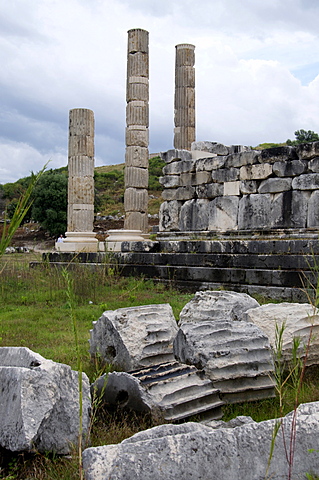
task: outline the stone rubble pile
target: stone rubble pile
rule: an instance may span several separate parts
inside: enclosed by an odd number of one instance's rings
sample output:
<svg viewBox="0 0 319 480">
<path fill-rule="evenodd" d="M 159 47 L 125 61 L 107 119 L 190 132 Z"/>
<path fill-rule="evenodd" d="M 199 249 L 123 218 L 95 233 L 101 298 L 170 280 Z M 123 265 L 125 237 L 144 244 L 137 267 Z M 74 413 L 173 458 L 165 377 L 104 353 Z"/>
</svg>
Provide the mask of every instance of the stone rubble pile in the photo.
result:
<svg viewBox="0 0 319 480">
<path fill-rule="evenodd" d="M 169 150 L 161 155 L 166 162 L 160 182 L 164 188 L 162 195 L 164 200 L 160 209 L 160 231 L 213 231 L 291 228 L 311 228 L 319 226 L 319 215 L 317 207 L 319 195 L 319 142 L 304 144 L 293 147 L 278 147 L 260 151 L 252 150 L 248 147 L 236 146 L 228 147 L 215 142 L 193 142 L 192 151 L 182 150 Z"/>
<path fill-rule="evenodd" d="M 79 403 L 78 372 L 73 371 L 69 366 L 51 361 L 24 347 L 0 347 L 0 447 L 15 452 L 36 450 L 40 452 L 54 452 L 58 454 L 69 454 L 78 442 L 79 428 Z M 87 439 L 90 417 L 91 402 L 90 397 L 90 385 L 87 377 L 83 372 L 83 440 Z"/>
</svg>

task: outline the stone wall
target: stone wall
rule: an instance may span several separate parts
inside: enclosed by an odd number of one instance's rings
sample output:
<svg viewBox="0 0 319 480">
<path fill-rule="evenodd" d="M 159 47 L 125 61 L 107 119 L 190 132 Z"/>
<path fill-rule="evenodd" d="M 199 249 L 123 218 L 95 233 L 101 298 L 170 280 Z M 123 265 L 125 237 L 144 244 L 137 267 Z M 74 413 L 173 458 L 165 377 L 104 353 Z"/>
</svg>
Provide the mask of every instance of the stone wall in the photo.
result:
<svg viewBox="0 0 319 480">
<path fill-rule="evenodd" d="M 319 199 L 319 142 L 304 144 L 293 147 L 279 147 L 258 151 L 242 146 L 226 146 L 213 142 L 193 142 L 191 151 L 183 150 L 169 150 L 161 155 L 166 163 L 160 181 L 164 188 L 162 196 L 164 201 L 160 209 L 160 232 L 177 231 L 228 231 L 239 230 L 314 229 L 319 228 L 319 210 L 317 206 Z"/>
</svg>

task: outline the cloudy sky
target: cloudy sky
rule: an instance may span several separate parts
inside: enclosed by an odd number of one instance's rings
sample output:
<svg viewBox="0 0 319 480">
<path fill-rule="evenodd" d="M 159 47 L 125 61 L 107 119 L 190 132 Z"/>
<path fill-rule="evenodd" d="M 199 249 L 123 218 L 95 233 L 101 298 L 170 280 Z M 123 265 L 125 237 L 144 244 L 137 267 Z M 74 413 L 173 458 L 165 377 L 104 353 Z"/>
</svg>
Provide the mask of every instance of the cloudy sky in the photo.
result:
<svg viewBox="0 0 319 480">
<path fill-rule="evenodd" d="M 196 47 L 196 106 L 197 140 L 217 141 L 226 144 L 257 145 L 264 142 L 280 142 L 294 137 L 294 131 L 301 128 L 319 132 L 319 37 L 318 30 L 319 0 L 9 0 L 1 0 L 0 19 L 0 103 L 0 184 L 11 182 L 38 170 L 50 159 L 50 169 L 67 165 L 68 113 L 71 108 L 90 108 L 95 114 L 96 165 L 124 163 L 125 98 L 127 30 L 140 27 L 149 31 L 150 49 L 150 152 L 164 151 L 172 147 L 175 44 L 192 42 Z"/>
</svg>

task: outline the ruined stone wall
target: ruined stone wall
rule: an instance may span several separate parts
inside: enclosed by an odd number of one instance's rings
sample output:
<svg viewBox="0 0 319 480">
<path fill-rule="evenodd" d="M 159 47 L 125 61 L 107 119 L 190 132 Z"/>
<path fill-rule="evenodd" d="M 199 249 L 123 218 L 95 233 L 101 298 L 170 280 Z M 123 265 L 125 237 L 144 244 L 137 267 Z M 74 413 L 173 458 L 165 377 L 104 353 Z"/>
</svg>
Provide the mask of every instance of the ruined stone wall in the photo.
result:
<svg viewBox="0 0 319 480">
<path fill-rule="evenodd" d="M 294 147 L 280 147 L 257 151 L 248 147 L 236 146 L 228 147 L 214 142 L 194 142 L 191 151 L 183 150 L 170 150 L 161 155 L 166 162 L 160 182 L 164 186 L 163 201 L 160 211 L 160 231 L 218 231 L 280 229 L 313 229 L 319 227 L 319 142 L 304 144 Z"/>
</svg>

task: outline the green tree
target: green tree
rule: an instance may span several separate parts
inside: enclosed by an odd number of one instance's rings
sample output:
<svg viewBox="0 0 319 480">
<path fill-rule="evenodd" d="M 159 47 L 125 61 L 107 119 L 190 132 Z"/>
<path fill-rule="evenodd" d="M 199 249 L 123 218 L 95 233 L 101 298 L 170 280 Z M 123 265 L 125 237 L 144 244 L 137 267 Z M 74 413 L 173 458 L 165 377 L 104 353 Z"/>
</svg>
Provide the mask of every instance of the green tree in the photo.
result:
<svg viewBox="0 0 319 480">
<path fill-rule="evenodd" d="M 39 223 L 44 230 L 48 231 L 51 236 L 57 236 L 60 234 L 65 232 L 67 227 L 67 188 L 68 180 L 66 175 L 51 170 L 42 175 L 34 191 L 34 199 L 32 211 L 32 218 Z"/>
<path fill-rule="evenodd" d="M 313 131 L 309 130 L 307 131 L 303 129 L 301 129 L 294 132 L 296 138 L 297 139 L 293 140 L 288 139 L 286 143 L 288 144 L 286 145 L 297 145 L 303 143 L 307 143 L 312 142 L 319 141 L 319 135 Z"/>
</svg>

